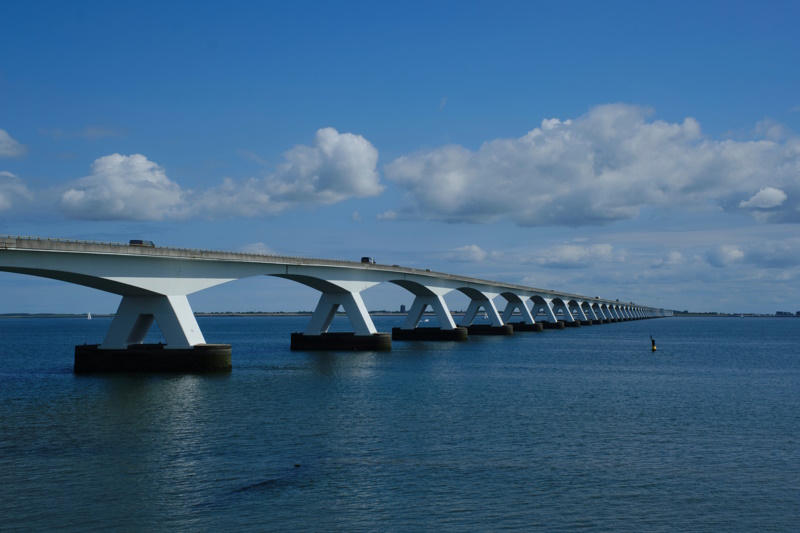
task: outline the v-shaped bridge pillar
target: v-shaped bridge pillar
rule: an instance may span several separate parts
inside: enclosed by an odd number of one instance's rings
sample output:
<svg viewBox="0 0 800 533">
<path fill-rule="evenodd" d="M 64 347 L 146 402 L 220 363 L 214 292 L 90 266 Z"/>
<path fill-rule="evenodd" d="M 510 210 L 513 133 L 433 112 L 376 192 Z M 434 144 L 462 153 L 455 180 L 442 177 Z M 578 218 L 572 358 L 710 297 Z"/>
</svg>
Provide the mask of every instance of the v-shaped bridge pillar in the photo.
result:
<svg viewBox="0 0 800 533">
<path fill-rule="evenodd" d="M 340 288 L 334 289 L 330 288 L 323 291 L 309 324 L 304 333 L 293 333 L 291 337 L 291 350 L 331 351 L 344 350 L 366 350 L 385 351 L 391 349 L 391 335 L 387 333 L 378 333 L 367 310 L 359 291 L 350 291 Z M 340 307 L 343 308 L 355 331 L 351 332 L 327 332 Z"/>
<path fill-rule="evenodd" d="M 166 341 L 165 349 L 183 349 L 206 343 L 194 316 L 186 296 L 124 296 L 100 349 L 126 349 L 129 345 L 142 344 L 154 321 L 158 323 Z"/>
<path fill-rule="evenodd" d="M 207 345 L 185 295 L 166 295 L 138 296 L 124 295 L 102 345 L 80 345 L 75 348 L 75 373 L 111 372 L 214 372 L 231 370 L 231 346 L 226 344 Z M 153 323 L 157 323 L 166 341 L 166 345 L 142 344 Z"/>
</svg>

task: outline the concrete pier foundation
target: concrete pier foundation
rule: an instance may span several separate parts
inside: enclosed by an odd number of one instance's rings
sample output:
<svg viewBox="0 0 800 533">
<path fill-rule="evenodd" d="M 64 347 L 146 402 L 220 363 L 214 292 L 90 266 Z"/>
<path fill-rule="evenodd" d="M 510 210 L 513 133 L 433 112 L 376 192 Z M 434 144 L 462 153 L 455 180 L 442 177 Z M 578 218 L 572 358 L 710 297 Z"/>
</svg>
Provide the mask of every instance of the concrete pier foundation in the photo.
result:
<svg viewBox="0 0 800 533">
<path fill-rule="evenodd" d="M 581 326 L 589 326 L 593 325 L 593 320 L 581 320 L 580 322 Z"/>
<path fill-rule="evenodd" d="M 445 329 L 428 327 L 411 329 L 395 328 L 392 329 L 392 340 L 411 340 L 434 341 L 464 341 L 468 340 L 468 330 L 464 327 L 457 327 L 453 329 Z"/>
<path fill-rule="evenodd" d="M 320 335 L 306 335 L 302 333 L 292 333 L 290 350 L 315 351 L 391 351 L 391 339 L 390 333 L 377 333 L 370 335 L 357 335 L 353 332 L 327 332 Z"/>
<path fill-rule="evenodd" d="M 514 328 L 508 324 L 501 326 L 497 326 L 480 324 L 478 325 L 470 325 L 468 329 L 470 335 L 497 335 L 501 336 L 506 335 L 512 335 L 514 331 Z"/>
<path fill-rule="evenodd" d="M 577 320 L 574 320 L 570 322 L 564 322 L 566 328 L 567 327 L 579 327 L 581 326 L 581 322 Z"/>
<path fill-rule="evenodd" d="M 564 329 L 565 327 L 565 322 L 563 321 L 558 321 L 554 322 L 542 322 L 544 330 L 545 329 Z"/>
<path fill-rule="evenodd" d="M 544 327 L 541 322 L 530 324 L 523 322 L 519 322 L 515 323 L 510 324 L 515 332 L 539 332 L 543 331 Z"/>
<path fill-rule="evenodd" d="M 133 372 L 196 373 L 230 372 L 232 368 L 232 355 L 231 346 L 227 344 L 203 344 L 184 349 L 168 349 L 162 344 L 135 344 L 123 349 L 100 349 L 98 345 L 76 345 L 75 350 L 74 372 L 78 374 L 90 373 Z"/>
</svg>

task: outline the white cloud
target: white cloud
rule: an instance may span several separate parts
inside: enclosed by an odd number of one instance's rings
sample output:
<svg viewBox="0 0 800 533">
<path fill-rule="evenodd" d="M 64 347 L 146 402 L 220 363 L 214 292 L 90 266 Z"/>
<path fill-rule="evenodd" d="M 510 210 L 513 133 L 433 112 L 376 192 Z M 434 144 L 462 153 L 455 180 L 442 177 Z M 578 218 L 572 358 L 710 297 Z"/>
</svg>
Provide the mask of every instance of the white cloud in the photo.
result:
<svg viewBox="0 0 800 533">
<path fill-rule="evenodd" d="M 684 256 L 678 251 L 671 251 L 665 256 L 658 259 L 653 266 L 655 268 L 667 267 L 671 266 L 675 266 L 683 264 L 685 260 Z"/>
<path fill-rule="evenodd" d="M 706 254 L 706 259 L 711 266 L 718 267 L 724 267 L 743 262 L 745 258 L 745 254 L 738 246 L 732 245 L 722 245 L 710 250 Z"/>
<path fill-rule="evenodd" d="M 478 246 L 474 244 L 468 245 L 454 249 L 444 255 L 447 260 L 459 262 L 481 262 L 485 260 L 489 254 Z"/>
<path fill-rule="evenodd" d="M 340 133 L 332 128 L 323 128 L 316 132 L 313 146 L 298 145 L 284 154 L 285 160 L 275 172 L 261 179 L 251 179 L 239 183 L 226 177 L 221 186 L 191 196 L 192 212 L 202 216 L 253 216 L 274 215 L 292 207 L 303 205 L 328 205 L 351 198 L 360 198 L 379 195 L 384 189 L 377 171 L 378 150 L 362 136 L 349 133 Z"/>
<path fill-rule="evenodd" d="M 76 181 L 61 197 L 61 207 L 64 213 L 74 218 L 100 220 L 161 220 L 169 218 L 185 218 L 254 217 L 275 215 L 287 209 L 304 205 L 323 205 L 335 203 L 349 198 L 375 196 L 383 191 L 376 168 L 378 157 L 377 151 L 364 137 L 348 133 L 341 134 L 331 127 L 317 130 L 313 146 L 296 146 L 285 154 L 285 162 L 273 173 L 262 179 L 253 178 L 240 181 L 225 177 L 218 187 L 199 191 L 186 190 L 168 178 L 163 168 L 139 154 L 128 156 L 115 154 L 99 158 L 92 164 L 92 174 Z"/>
<path fill-rule="evenodd" d="M 748 271 L 754 266 L 758 268 L 775 269 L 793 268 L 800 265 L 800 249 L 796 238 L 783 241 L 752 243 L 741 245 L 724 245 L 718 246 L 706 252 L 705 259 L 713 267 L 730 267 L 736 265 L 748 265 Z"/>
<path fill-rule="evenodd" d="M 710 202 L 736 212 L 743 196 L 768 181 L 785 191 L 789 198 L 800 197 L 800 139 L 791 136 L 782 142 L 771 140 L 747 141 L 713 141 L 702 136 L 699 123 L 691 117 L 679 123 L 647 120 L 649 110 L 634 106 L 614 104 L 599 106 L 575 120 L 547 119 L 521 138 L 489 140 L 474 151 L 455 144 L 400 157 L 385 166 L 386 176 L 406 191 L 408 202 L 401 211 L 402 216 L 436 219 L 453 222 L 489 222 L 506 218 L 521 226 L 562 225 L 566 226 L 599 225 L 615 221 L 635 218 L 644 206 L 654 206 L 705 210 Z M 793 200 L 776 212 L 767 213 L 768 220 L 800 219 L 797 212 L 798 200 Z"/>
<path fill-rule="evenodd" d="M 624 254 L 614 254 L 613 246 L 609 244 L 583 245 L 570 244 L 563 244 L 544 249 L 537 253 L 537 261 L 541 266 L 553 268 L 577 268 L 590 267 L 599 263 L 605 263 L 624 260 Z"/>
<path fill-rule="evenodd" d="M 306 202 L 322 204 L 330 204 L 352 197 L 366 197 L 378 195 L 383 191 L 376 168 L 378 157 L 378 150 L 362 136 L 348 133 L 341 134 L 333 128 L 324 128 L 317 131 L 313 147 L 301 145 L 296 146 L 285 154 L 286 162 L 280 165 L 277 172 L 265 178 L 266 190 L 276 199 L 287 202 Z"/>
<path fill-rule="evenodd" d="M 783 139 L 788 136 L 789 130 L 781 124 L 771 119 L 764 119 L 756 124 L 754 131 L 755 135 L 763 137 L 772 140 L 778 141 Z"/>
<path fill-rule="evenodd" d="M 27 149 L 26 147 L 15 140 L 4 130 L 0 128 L 0 157 L 14 157 L 19 156 L 25 153 Z"/>
<path fill-rule="evenodd" d="M 31 200 L 33 196 L 28 189 L 23 181 L 19 177 L 8 171 L 0 171 L 0 212 L 11 208 L 20 200 Z"/>
<path fill-rule="evenodd" d="M 788 197 L 782 190 L 772 187 L 767 187 L 762 189 L 748 200 L 740 202 L 739 207 L 746 208 L 760 208 L 764 209 L 777 207 L 784 203 Z"/>
<path fill-rule="evenodd" d="M 115 154 L 99 158 L 92 165 L 90 175 L 76 181 L 61 197 L 61 208 L 68 215 L 75 218 L 94 220 L 159 220 L 176 216 L 184 207 L 183 198 L 184 194 L 178 184 L 168 179 L 163 169 L 142 155 L 136 154 L 129 156 Z"/>
</svg>

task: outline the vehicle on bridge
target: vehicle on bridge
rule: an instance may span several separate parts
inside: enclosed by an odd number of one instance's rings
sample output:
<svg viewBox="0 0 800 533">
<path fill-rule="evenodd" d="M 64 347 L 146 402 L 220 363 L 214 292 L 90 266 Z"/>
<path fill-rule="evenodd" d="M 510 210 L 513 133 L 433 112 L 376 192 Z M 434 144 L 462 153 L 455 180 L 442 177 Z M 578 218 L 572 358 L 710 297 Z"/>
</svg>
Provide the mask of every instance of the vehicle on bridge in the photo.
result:
<svg viewBox="0 0 800 533">
<path fill-rule="evenodd" d="M 151 241 L 147 240 L 131 239 L 129 242 L 129 246 L 133 246 L 146 247 L 150 248 L 155 247 L 155 244 Z"/>
</svg>

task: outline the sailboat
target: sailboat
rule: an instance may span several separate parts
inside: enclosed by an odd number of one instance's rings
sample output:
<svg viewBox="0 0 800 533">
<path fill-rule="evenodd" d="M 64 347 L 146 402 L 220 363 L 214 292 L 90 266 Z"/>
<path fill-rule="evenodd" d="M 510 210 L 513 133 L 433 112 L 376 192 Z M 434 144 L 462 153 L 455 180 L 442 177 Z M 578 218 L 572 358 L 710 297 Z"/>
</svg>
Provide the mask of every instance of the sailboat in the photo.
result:
<svg viewBox="0 0 800 533">
<path fill-rule="evenodd" d="M 87 320 L 91 320 L 92 318 L 91 313 L 89 312 L 87 312 Z"/>
</svg>

